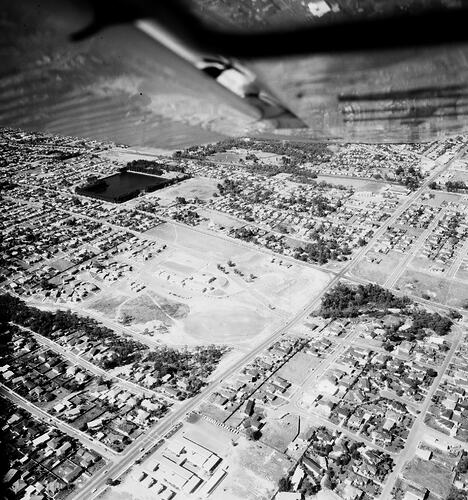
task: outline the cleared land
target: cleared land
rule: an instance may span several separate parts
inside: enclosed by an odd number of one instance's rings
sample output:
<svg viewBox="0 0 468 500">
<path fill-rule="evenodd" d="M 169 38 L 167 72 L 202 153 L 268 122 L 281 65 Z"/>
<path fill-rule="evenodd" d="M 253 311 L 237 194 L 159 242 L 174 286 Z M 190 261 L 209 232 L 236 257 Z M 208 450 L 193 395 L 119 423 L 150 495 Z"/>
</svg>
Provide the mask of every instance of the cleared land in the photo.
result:
<svg viewBox="0 0 468 500">
<path fill-rule="evenodd" d="M 376 252 L 370 252 L 366 255 L 374 260 L 372 261 L 365 259 L 361 260 L 352 267 L 352 274 L 358 277 L 370 280 L 378 284 L 383 284 L 404 257 L 401 253 L 391 251 L 387 254 L 383 254 Z"/>
<path fill-rule="evenodd" d="M 237 500 L 241 498 L 247 500 L 254 500 L 266 498 L 270 498 L 276 490 L 278 478 L 283 476 L 292 465 L 292 461 L 287 458 L 282 454 L 258 442 L 254 443 L 242 438 L 237 446 L 233 448 L 227 459 L 230 463 L 230 473 L 222 484 L 211 496 L 214 500 Z"/>
<path fill-rule="evenodd" d="M 171 187 L 159 191 L 147 199 L 158 197 L 160 205 L 165 206 L 169 205 L 175 202 L 177 197 L 182 197 L 189 199 L 197 197 L 203 200 L 210 199 L 217 189 L 218 180 L 209 178 L 191 178 Z"/>
<path fill-rule="evenodd" d="M 83 307 L 97 312 L 110 319 L 129 325 L 134 329 L 155 337 L 164 343 L 181 345 L 192 344 L 221 343 L 239 347 L 252 345 L 271 333 L 318 294 L 328 282 L 329 276 L 324 272 L 290 263 L 228 240 L 194 231 L 171 223 L 165 223 L 150 231 L 149 237 L 167 246 L 164 251 L 147 260 L 137 259 L 129 255 L 120 255 L 117 260 L 133 268 L 117 281 L 100 285 L 102 289 L 97 296 L 83 302 Z"/>
<path fill-rule="evenodd" d="M 377 193 L 381 191 L 389 185 L 385 183 L 377 181 L 362 180 L 350 177 L 342 176 L 322 175 L 318 175 L 316 179 L 318 183 L 323 181 L 335 185 L 341 185 L 354 188 L 358 192 L 362 192 L 369 191 L 367 192 Z"/>
<path fill-rule="evenodd" d="M 302 384 L 311 371 L 316 368 L 321 361 L 318 357 L 306 353 L 300 352 L 293 357 L 278 371 L 278 375 L 286 379 L 292 384 L 298 385 Z"/>
<path fill-rule="evenodd" d="M 262 433 L 261 442 L 270 446 L 275 449 L 284 453 L 287 449 L 290 443 L 299 435 L 300 429 L 300 417 L 296 414 L 290 413 L 286 413 L 283 411 L 281 416 L 268 415 L 265 426 L 261 430 Z"/>
<path fill-rule="evenodd" d="M 438 276 L 432 275 L 412 270 L 407 270 L 402 276 L 396 284 L 396 288 L 404 292 L 409 293 L 428 300 L 433 300 L 451 306 L 463 308 L 468 308 L 468 298 L 466 294 L 466 284 L 451 280 Z"/>
</svg>

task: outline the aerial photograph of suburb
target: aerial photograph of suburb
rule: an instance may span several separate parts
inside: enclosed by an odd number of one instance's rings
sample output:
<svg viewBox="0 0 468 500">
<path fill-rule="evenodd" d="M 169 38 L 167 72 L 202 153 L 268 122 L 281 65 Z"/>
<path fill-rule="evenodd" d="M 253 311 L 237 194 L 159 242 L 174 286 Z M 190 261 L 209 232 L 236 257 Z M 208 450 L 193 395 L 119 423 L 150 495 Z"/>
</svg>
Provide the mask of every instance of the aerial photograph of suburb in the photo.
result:
<svg viewBox="0 0 468 500">
<path fill-rule="evenodd" d="M 468 500 L 468 0 L 0 0 L 0 500 Z"/>
</svg>

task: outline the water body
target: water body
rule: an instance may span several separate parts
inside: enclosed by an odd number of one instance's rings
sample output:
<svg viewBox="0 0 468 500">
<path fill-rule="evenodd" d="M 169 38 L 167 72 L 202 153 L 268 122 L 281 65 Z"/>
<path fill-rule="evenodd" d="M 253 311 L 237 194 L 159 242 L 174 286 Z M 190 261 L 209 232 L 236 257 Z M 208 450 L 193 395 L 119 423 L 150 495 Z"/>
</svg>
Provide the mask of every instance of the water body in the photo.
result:
<svg viewBox="0 0 468 500">
<path fill-rule="evenodd" d="M 83 188 L 76 190 L 79 194 L 117 203 L 127 201 L 137 196 L 144 191 L 152 191 L 165 187 L 174 181 L 160 177 L 141 174 L 130 172 L 122 172 L 102 179 L 101 182 L 94 187 Z"/>
</svg>

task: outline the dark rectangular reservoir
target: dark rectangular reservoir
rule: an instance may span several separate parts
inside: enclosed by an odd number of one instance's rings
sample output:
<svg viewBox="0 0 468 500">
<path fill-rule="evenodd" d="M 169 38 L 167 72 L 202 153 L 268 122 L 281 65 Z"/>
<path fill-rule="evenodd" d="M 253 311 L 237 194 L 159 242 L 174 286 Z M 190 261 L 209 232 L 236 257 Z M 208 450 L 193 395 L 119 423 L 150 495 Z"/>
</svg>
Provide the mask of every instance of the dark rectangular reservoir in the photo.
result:
<svg viewBox="0 0 468 500">
<path fill-rule="evenodd" d="M 136 197 L 143 192 L 151 192 L 164 187 L 173 183 L 174 179 L 167 179 L 160 177 L 124 171 L 101 179 L 93 185 L 88 185 L 76 188 L 76 193 L 110 202 L 119 203 L 124 202 Z"/>
</svg>

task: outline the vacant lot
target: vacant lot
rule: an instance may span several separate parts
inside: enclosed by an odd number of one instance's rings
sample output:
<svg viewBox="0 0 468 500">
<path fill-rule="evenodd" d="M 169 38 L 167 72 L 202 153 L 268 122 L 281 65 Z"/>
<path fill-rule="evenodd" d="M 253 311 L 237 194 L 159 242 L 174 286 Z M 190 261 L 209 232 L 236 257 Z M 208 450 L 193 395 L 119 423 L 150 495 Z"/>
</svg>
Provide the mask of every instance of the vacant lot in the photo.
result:
<svg viewBox="0 0 468 500">
<path fill-rule="evenodd" d="M 160 205 L 166 206 L 175 202 L 177 197 L 182 197 L 188 199 L 192 199 L 197 197 L 203 200 L 206 200 L 212 197 L 213 193 L 217 192 L 217 188 L 218 180 L 209 178 L 196 178 L 188 179 L 173 186 L 168 187 L 158 191 L 153 195 L 160 199 Z"/>
<path fill-rule="evenodd" d="M 260 311 L 245 305 L 229 303 L 221 303 L 213 304 L 207 311 L 204 304 L 197 304 L 192 307 L 192 314 L 188 317 L 184 323 L 185 331 L 191 336 L 205 342 L 213 342 L 220 341 L 228 344 L 251 339 L 264 329 L 268 321 L 268 316 Z"/>
<path fill-rule="evenodd" d="M 190 311 L 190 307 L 186 304 L 181 302 L 177 302 L 161 295 L 153 291 L 149 291 L 148 294 L 164 313 L 172 319 L 181 319 L 186 318 Z"/>
<path fill-rule="evenodd" d="M 416 458 L 407 464 L 403 472 L 403 478 L 419 485 L 423 488 L 427 488 L 428 490 L 442 498 L 446 498 L 451 488 L 453 477 L 453 473 L 447 468 L 437 463 L 430 461 L 425 461 L 418 458 Z"/>
<path fill-rule="evenodd" d="M 230 465 L 228 475 L 211 496 L 214 500 L 255 500 L 271 498 L 277 487 L 278 479 L 285 475 L 292 465 L 292 461 L 282 454 L 275 451 L 259 442 L 254 443 L 241 437 L 238 445 L 231 450 L 231 454 L 227 457 L 227 461 Z"/>
<path fill-rule="evenodd" d="M 457 194 L 445 192 L 434 192 L 433 190 L 434 197 L 425 201 L 426 204 L 432 206 L 437 207 L 441 207 L 445 203 L 449 202 L 458 203 L 461 197 Z"/>
<path fill-rule="evenodd" d="M 154 301 L 173 321 L 169 334 L 164 337 L 168 342 L 180 344 L 208 343 L 249 344 L 273 332 L 288 318 L 314 299 L 328 282 L 329 274 L 303 265 L 292 263 L 219 237 L 203 234 L 191 229 L 163 223 L 149 233 L 167 243 L 168 247 L 162 260 L 144 263 L 138 271 L 138 281 L 144 284 L 148 293 Z M 149 305 L 149 310 L 139 311 L 146 318 L 156 314 L 154 307 Z M 169 297 L 172 302 L 168 305 L 160 297 Z"/>
<path fill-rule="evenodd" d="M 51 267 L 53 267 L 59 271 L 63 271 L 74 265 L 69 261 L 65 259 L 61 258 L 50 263 Z"/>
<path fill-rule="evenodd" d="M 455 278 L 463 281 L 467 281 L 468 283 L 468 261 L 466 258 L 455 274 Z"/>
<path fill-rule="evenodd" d="M 299 352 L 279 370 L 278 375 L 284 378 L 293 384 L 300 385 L 314 368 L 320 363 L 320 359 L 312 355 L 301 352 Z"/>
<path fill-rule="evenodd" d="M 360 260 L 357 264 L 352 267 L 352 272 L 355 276 L 370 280 L 378 284 L 383 284 L 387 279 L 403 257 L 401 253 L 391 251 L 387 254 L 370 251 L 367 255 L 375 261 L 373 262 L 366 259 Z"/>
<path fill-rule="evenodd" d="M 402 276 L 396 284 L 396 288 L 400 290 L 417 296 L 426 299 L 452 306 L 468 309 L 468 298 L 466 292 L 466 285 L 452 280 L 412 270 L 407 270 Z"/>
<path fill-rule="evenodd" d="M 100 313 L 109 318 L 113 319 L 117 316 L 117 312 L 120 305 L 126 301 L 129 297 L 125 295 L 101 295 L 100 298 L 88 304 L 88 308 L 96 311 Z"/>
<path fill-rule="evenodd" d="M 280 155 L 268 152 L 256 150 L 236 148 L 232 150 L 221 153 L 216 153 L 210 156 L 210 159 L 221 162 L 232 163 L 238 163 L 245 160 L 247 155 L 254 154 L 259 160 L 260 158 L 262 164 L 269 164 L 274 165 L 281 164 L 282 158 L 285 155 Z M 247 160 L 246 163 L 252 163 L 252 160 Z"/>
<path fill-rule="evenodd" d="M 121 306 L 120 311 L 120 316 L 126 316 L 131 324 L 144 324 L 155 320 L 160 321 L 168 326 L 172 325 L 173 323 L 172 319 L 160 308 L 148 294 L 143 294 L 131 299 Z"/>
<path fill-rule="evenodd" d="M 300 427 L 300 423 L 299 416 L 289 413 L 287 413 L 279 417 L 268 416 L 266 425 L 261 430 L 262 434 L 261 441 L 281 452 L 285 452 L 291 442 L 296 438 L 299 433 Z"/>
<path fill-rule="evenodd" d="M 364 191 L 369 191 L 375 193 L 379 192 L 385 187 L 389 185 L 378 181 L 373 181 L 356 179 L 344 176 L 322 175 L 318 175 L 317 179 L 318 183 L 323 181 L 335 185 L 340 185 L 354 188 L 357 192 Z"/>
</svg>

